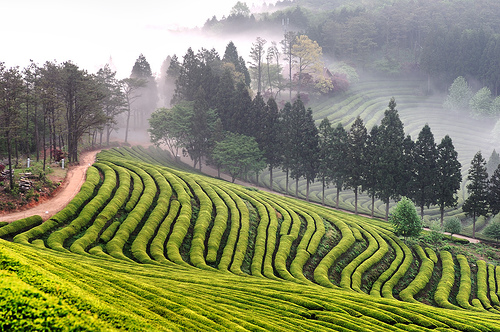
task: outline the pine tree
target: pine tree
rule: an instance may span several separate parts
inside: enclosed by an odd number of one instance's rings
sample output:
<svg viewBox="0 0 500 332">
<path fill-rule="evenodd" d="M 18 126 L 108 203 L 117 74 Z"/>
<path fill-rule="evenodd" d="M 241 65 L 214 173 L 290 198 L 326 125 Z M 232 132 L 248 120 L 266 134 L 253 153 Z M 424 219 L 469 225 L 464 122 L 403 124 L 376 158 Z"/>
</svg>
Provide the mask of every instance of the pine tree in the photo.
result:
<svg viewBox="0 0 500 332">
<path fill-rule="evenodd" d="M 264 156 L 268 164 L 270 175 L 270 189 L 273 189 L 273 169 L 277 167 L 281 164 L 282 158 L 280 136 L 281 127 L 278 106 L 276 102 L 273 98 L 269 98 L 266 105 L 261 138 L 263 143 L 262 145 L 264 153 Z"/>
<path fill-rule="evenodd" d="M 347 176 L 348 169 L 347 158 L 348 134 L 340 122 L 336 126 L 333 130 L 332 137 L 332 149 L 330 169 L 330 176 L 335 185 L 336 189 L 336 208 L 339 209 L 339 202 L 340 192 L 342 189 Z"/>
<path fill-rule="evenodd" d="M 388 219 L 389 209 L 389 203 L 391 199 L 395 200 L 399 198 L 402 191 L 402 186 L 404 186 L 403 179 L 404 170 L 403 165 L 403 156 L 404 128 L 397 111 L 395 99 L 391 97 L 388 108 L 385 112 L 379 128 L 380 156 L 378 168 L 381 180 L 377 187 L 379 191 L 377 195 L 386 205 L 386 220 Z"/>
<path fill-rule="evenodd" d="M 494 215 L 500 213 L 500 165 L 498 165 L 496 169 L 493 173 L 490 179 L 489 184 L 489 202 L 490 212 Z"/>
<path fill-rule="evenodd" d="M 318 131 L 314 123 L 312 116 L 312 111 L 310 108 L 306 110 L 304 105 L 299 97 L 293 104 L 291 109 L 289 126 L 290 132 L 290 136 L 293 140 L 293 144 L 289 147 L 291 149 L 290 153 L 291 161 L 290 166 L 291 176 L 296 182 L 296 186 L 295 195 L 298 196 L 298 182 L 301 177 L 306 177 L 306 197 L 308 200 L 309 192 L 309 185 L 314 179 L 316 175 L 318 167 L 318 160 L 319 146 Z"/>
<path fill-rule="evenodd" d="M 359 115 L 354 122 L 348 134 L 347 143 L 347 153 L 346 160 L 347 166 L 346 180 L 344 186 L 347 189 L 352 189 L 355 196 L 355 214 L 359 213 L 357 204 L 358 200 L 358 193 L 362 190 L 362 186 L 366 172 L 366 155 L 368 134 L 363 122 Z"/>
<path fill-rule="evenodd" d="M 284 106 L 281 110 L 281 116 L 282 122 L 279 140 L 281 144 L 282 158 L 281 168 L 285 173 L 286 178 L 285 189 L 285 193 L 289 194 L 288 193 L 289 183 L 289 173 L 291 168 L 292 162 L 292 158 L 293 148 L 295 143 L 292 132 L 291 132 L 293 124 L 294 119 L 292 117 L 292 106 L 290 102 L 286 102 Z"/>
<path fill-rule="evenodd" d="M 399 187 L 400 192 L 400 196 L 411 197 L 414 195 L 415 171 L 415 155 L 414 157 L 415 142 L 412 140 L 410 135 L 407 135 L 403 142 L 403 155 L 402 162 L 403 166 L 402 181 L 401 185 Z"/>
<path fill-rule="evenodd" d="M 322 184 L 322 205 L 324 205 L 325 197 L 325 187 L 332 181 L 330 168 L 331 168 L 333 156 L 333 129 L 329 120 L 326 116 L 321 122 L 318 129 L 319 139 L 319 159 L 318 176 L 320 177 Z"/>
<path fill-rule="evenodd" d="M 232 120 L 231 120 L 234 109 L 233 105 L 235 92 L 235 83 L 232 75 L 228 68 L 226 69 L 221 76 L 216 95 L 216 103 L 215 107 L 220 118 L 222 122 L 223 127 L 225 131 L 231 131 Z"/>
<path fill-rule="evenodd" d="M 496 151 L 495 149 L 494 149 L 489 159 L 488 160 L 486 167 L 487 168 L 488 176 L 491 177 L 497 168 L 500 163 L 500 156 Z"/>
<path fill-rule="evenodd" d="M 444 213 L 444 209 L 447 207 L 456 207 L 458 199 L 456 195 L 457 192 L 460 188 L 460 184 L 462 180 L 461 169 L 461 165 L 458 159 L 458 154 L 455 150 L 451 139 L 447 134 L 441 141 L 437 148 L 438 149 L 437 170 L 436 184 L 437 204 L 440 208 L 441 216 L 441 225 L 443 225 Z"/>
<path fill-rule="evenodd" d="M 414 193 L 413 197 L 416 204 L 420 209 L 421 218 L 423 218 L 424 210 L 424 206 L 430 207 L 429 206 L 437 203 L 435 182 L 438 175 L 437 163 L 438 153 L 434 139 L 434 137 L 429 126 L 426 124 L 419 133 L 414 149 L 415 163 L 415 174 Z"/>
<path fill-rule="evenodd" d="M 253 120 L 251 116 L 251 112 L 252 100 L 249 93 L 247 86 L 242 82 L 237 83 L 236 91 L 233 97 L 232 108 L 233 106 L 232 112 L 229 116 L 229 123 L 227 129 L 232 132 L 242 134 L 248 136 L 253 136 L 252 128 L 253 128 L 252 124 Z"/>
<path fill-rule="evenodd" d="M 468 175 L 467 179 L 469 182 L 466 187 L 469 195 L 463 204 L 462 209 L 468 216 L 472 216 L 473 220 L 473 238 L 475 238 L 476 224 L 476 218 L 480 216 L 485 216 L 488 212 L 488 176 L 486 170 L 486 163 L 480 151 L 475 154 L 475 155 L 471 162 L 471 166 L 468 171 Z"/>
<path fill-rule="evenodd" d="M 379 171 L 380 156 L 381 152 L 382 145 L 380 141 L 379 132 L 379 128 L 376 124 L 371 130 L 368 139 L 366 154 L 366 158 L 370 161 L 370 165 L 366 169 L 366 176 L 364 180 L 363 186 L 363 190 L 366 191 L 371 198 L 371 217 L 374 218 L 374 212 L 375 198 L 378 191 L 378 186 L 381 180 L 381 175 Z"/>
</svg>

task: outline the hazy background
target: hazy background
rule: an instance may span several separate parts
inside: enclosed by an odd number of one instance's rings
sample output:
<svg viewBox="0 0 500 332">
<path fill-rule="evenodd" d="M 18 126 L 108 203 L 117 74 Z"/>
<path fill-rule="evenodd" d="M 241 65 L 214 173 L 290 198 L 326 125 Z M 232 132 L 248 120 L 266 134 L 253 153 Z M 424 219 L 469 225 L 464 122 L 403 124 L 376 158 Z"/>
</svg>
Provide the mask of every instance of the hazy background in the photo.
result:
<svg viewBox="0 0 500 332">
<path fill-rule="evenodd" d="M 136 59 L 140 53 L 144 54 L 151 66 L 153 72 L 158 72 L 162 62 L 168 55 L 178 54 L 180 61 L 189 46 L 196 52 L 200 47 L 215 48 L 222 56 L 228 40 L 203 37 L 196 33 L 179 33 L 186 28 L 202 27 L 207 19 L 215 15 L 219 20 L 223 15 L 228 16 L 232 7 L 236 4 L 238 0 L 219 0 L 215 1 L 197 0 L 148 0 L 134 1 L 112 0 L 78 0 L 74 1 L 52 0 L 0 0 L 0 10 L 2 14 L 0 25 L 2 40 L 0 46 L 0 62 L 5 62 L 7 66 L 26 67 L 31 59 L 40 64 L 50 60 L 61 62 L 70 60 L 82 68 L 94 73 L 112 57 L 119 78 L 128 77 Z M 249 7 L 262 4 L 264 0 L 253 0 L 246 2 Z M 246 56 L 246 48 L 242 51 L 235 40 L 240 55 Z"/>
</svg>

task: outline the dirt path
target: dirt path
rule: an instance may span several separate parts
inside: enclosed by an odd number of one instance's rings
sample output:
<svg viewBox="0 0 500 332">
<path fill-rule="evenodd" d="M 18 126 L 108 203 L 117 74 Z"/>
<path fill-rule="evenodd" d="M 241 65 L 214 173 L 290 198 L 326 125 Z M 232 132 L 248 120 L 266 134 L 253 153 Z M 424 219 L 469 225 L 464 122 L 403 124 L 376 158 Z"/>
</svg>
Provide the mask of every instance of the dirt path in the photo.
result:
<svg viewBox="0 0 500 332">
<path fill-rule="evenodd" d="M 66 177 L 54 196 L 47 200 L 31 208 L 22 211 L 0 215 L 0 222 L 5 221 L 9 222 L 34 215 L 41 215 L 44 221 L 48 219 L 56 213 L 61 210 L 76 196 L 85 180 L 86 172 L 88 168 L 95 160 L 96 155 L 100 150 L 94 150 L 96 151 L 84 152 L 80 157 L 80 165 L 76 166 L 70 166 Z"/>
</svg>

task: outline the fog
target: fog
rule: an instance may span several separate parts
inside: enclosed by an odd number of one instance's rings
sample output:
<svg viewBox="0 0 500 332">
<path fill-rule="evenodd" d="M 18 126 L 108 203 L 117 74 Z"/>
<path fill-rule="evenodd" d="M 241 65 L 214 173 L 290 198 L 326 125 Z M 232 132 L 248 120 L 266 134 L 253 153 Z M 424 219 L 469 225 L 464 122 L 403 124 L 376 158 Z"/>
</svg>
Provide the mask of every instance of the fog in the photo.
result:
<svg viewBox="0 0 500 332">
<path fill-rule="evenodd" d="M 58 0 L 18 0 L 14 1 L 2 0 L 2 20 L 0 20 L 0 30 L 2 34 L 2 45 L 0 51 L 0 61 L 5 62 L 7 66 L 27 66 L 31 60 L 41 65 L 46 61 L 64 62 L 70 60 L 82 68 L 94 73 L 111 59 L 119 78 L 128 77 L 137 57 L 142 53 L 149 62 L 154 73 L 158 73 L 162 63 L 168 55 L 176 54 L 181 61 L 188 47 L 192 47 L 195 52 L 202 47 L 209 49 L 214 48 L 222 55 L 229 40 L 233 40 L 240 55 L 247 57 L 252 43 L 258 35 L 239 39 L 238 33 L 230 37 L 221 38 L 202 36 L 199 31 L 207 19 L 215 15 L 218 19 L 229 15 L 231 9 L 238 0 L 220 0 L 216 1 L 196 0 L 175 1 L 171 0 L 145 0 L 138 2 L 111 0 L 78 0 L 74 1 Z M 264 0 L 252 0 L 247 2 L 249 8 L 262 4 Z"/>
</svg>

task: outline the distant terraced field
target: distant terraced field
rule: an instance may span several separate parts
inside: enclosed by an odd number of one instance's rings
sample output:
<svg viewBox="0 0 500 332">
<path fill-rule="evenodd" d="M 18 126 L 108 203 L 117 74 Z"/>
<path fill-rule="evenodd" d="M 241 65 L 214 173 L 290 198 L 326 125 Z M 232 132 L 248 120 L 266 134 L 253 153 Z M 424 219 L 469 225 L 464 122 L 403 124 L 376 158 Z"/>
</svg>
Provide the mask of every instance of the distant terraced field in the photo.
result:
<svg viewBox="0 0 500 332">
<path fill-rule="evenodd" d="M 392 233 L 387 223 L 337 211 L 302 201 L 232 184 L 178 168 L 165 151 L 132 147 L 99 152 L 97 162 L 89 169 L 86 181 L 80 192 L 68 206 L 44 223 L 36 216 L 0 226 L 0 241 L 0 303 L 8 316 L 0 317 L 0 330 L 21 329 L 26 322 L 53 330 L 236 331 L 500 331 L 500 267 L 480 259 L 474 266 L 463 256 L 416 245 L 410 247 Z"/>
<path fill-rule="evenodd" d="M 380 124 L 391 97 L 395 97 L 400 118 L 404 124 L 406 133 L 415 141 L 420 131 L 425 124 L 430 124 L 437 145 L 441 140 L 447 133 L 452 139 L 460 161 L 462 165 L 462 173 L 465 179 L 470 162 L 477 151 L 481 150 L 484 158 L 488 158 L 494 148 L 499 149 L 498 142 L 492 142 L 491 131 L 495 123 L 475 120 L 464 114 L 460 114 L 443 109 L 443 96 L 434 95 L 426 96 L 422 92 L 426 82 L 415 80 L 376 80 L 364 80 L 352 87 L 350 91 L 343 95 L 307 105 L 312 108 L 315 121 L 319 125 L 320 121 L 326 117 L 335 125 L 340 122 L 347 130 L 358 115 L 362 118 L 368 131 L 376 124 Z M 347 210 L 354 211 L 354 194 L 349 191 L 342 191 L 340 207 Z M 285 174 L 275 170 L 273 176 L 274 188 L 284 193 L 286 185 Z M 358 202 L 358 208 L 361 213 L 369 214 L 371 210 L 371 199 L 366 195 L 360 195 Z M 321 183 L 317 182 L 311 185 L 310 199 L 321 203 L 322 193 Z M 336 189 L 331 185 L 326 191 L 325 204 L 335 206 Z M 439 210 L 436 206 L 425 210 L 426 219 L 435 219 L 439 218 Z M 376 215 L 380 217 L 385 216 L 385 205 L 381 202 L 377 202 L 375 208 Z M 261 184 L 269 187 L 269 174 L 267 170 L 258 176 Z M 299 197 L 304 198 L 306 186 L 305 181 L 299 181 Z M 451 209 L 445 212 L 447 216 L 461 214 L 461 209 Z M 459 206 L 463 203 L 465 191 L 459 192 Z M 295 194 L 295 186 L 288 189 L 291 194 Z M 461 188 L 465 188 L 466 184 L 464 180 Z"/>
</svg>

